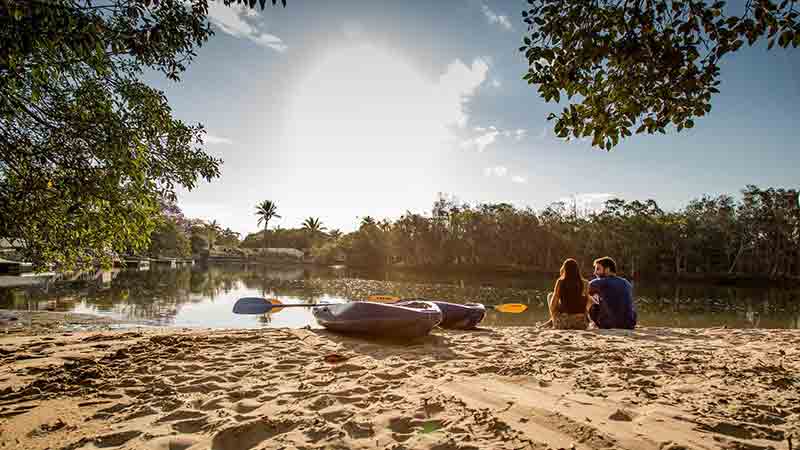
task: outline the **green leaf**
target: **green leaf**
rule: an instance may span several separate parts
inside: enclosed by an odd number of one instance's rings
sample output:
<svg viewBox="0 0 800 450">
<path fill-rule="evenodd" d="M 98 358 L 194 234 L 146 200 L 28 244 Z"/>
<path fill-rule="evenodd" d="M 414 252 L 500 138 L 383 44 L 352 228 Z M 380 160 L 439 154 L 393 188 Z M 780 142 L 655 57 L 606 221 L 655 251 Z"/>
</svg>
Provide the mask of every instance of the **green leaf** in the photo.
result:
<svg viewBox="0 0 800 450">
<path fill-rule="evenodd" d="M 441 424 L 435 421 L 430 421 L 424 423 L 421 430 L 420 431 L 421 434 L 428 434 L 437 431 L 442 428 Z"/>
<path fill-rule="evenodd" d="M 787 30 L 781 34 L 779 39 L 778 44 L 783 48 L 787 47 L 789 44 L 794 38 L 794 34 L 791 30 Z"/>
</svg>

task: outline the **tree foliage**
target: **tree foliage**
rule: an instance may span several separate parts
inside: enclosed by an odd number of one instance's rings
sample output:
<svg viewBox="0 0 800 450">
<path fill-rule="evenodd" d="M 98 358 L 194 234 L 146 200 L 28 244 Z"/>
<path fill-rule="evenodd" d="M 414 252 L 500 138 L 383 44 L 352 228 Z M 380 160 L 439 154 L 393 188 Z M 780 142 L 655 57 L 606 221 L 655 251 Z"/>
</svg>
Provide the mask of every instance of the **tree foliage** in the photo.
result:
<svg viewBox="0 0 800 450">
<path fill-rule="evenodd" d="M 144 70 L 159 72 L 176 81 L 195 55 L 195 50 L 213 34 L 207 20 L 208 0 L 105 0 L 5 0 L 0 3 L 0 236 L 23 239 L 25 256 L 41 267 L 53 262 L 67 269 L 96 262 L 109 263 L 113 253 L 145 251 L 150 233 L 157 227 L 158 205 L 161 198 L 174 199 L 176 185 L 192 189 L 200 179 L 209 180 L 218 176 L 221 161 L 202 152 L 203 127 L 176 120 L 163 93 L 139 81 Z M 238 2 L 223 0 L 226 5 Z"/>
<path fill-rule="evenodd" d="M 165 218 L 158 223 L 150 237 L 149 254 L 155 257 L 163 256 L 164 257 L 185 258 L 191 256 L 192 251 L 190 237 L 175 219 Z"/>
<path fill-rule="evenodd" d="M 218 233 L 218 238 L 217 243 L 222 246 L 229 247 L 238 247 L 240 243 L 239 238 L 240 234 L 237 232 L 235 232 L 229 228 L 226 228 Z"/>
<path fill-rule="evenodd" d="M 565 258 L 575 257 L 587 271 L 593 258 L 606 255 L 613 256 L 627 276 L 650 275 L 679 275 L 687 273 L 721 274 L 734 273 L 760 277 L 800 277 L 800 208 L 797 190 L 747 186 L 738 202 L 728 195 L 695 199 L 679 211 L 663 211 L 654 200 L 640 201 L 609 200 L 598 210 L 581 210 L 561 202 L 555 203 L 538 212 L 528 208 L 520 209 L 505 203 L 469 205 L 446 199 L 438 199 L 430 216 L 409 212 L 392 222 L 372 222 L 336 241 L 351 265 L 375 266 L 393 262 L 411 266 L 479 268 L 508 266 L 545 271 L 556 271 Z"/>
<path fill-rule="evenodd" d="M 560 114 L 552 114 L 547 118 L 556 120 L 554 130 L 557 136 L 564 138 L 592 137 L 592 146 L 610 149 L 622 139 L 636 133 L 665 133 L 670 124 L 680 130 L 694 127 L 694 120 L 710 112 L 712 95 L 718 92 L 721 60 L 725 55 L 766 38 L 770 49 L 777 43 L 781 47 L 800 45 L 800 25 L 794 0 L 747 0 L 739 14 L 728 14 L 725 1 L 681 0 L 528 0 L 530 7 L 521 14 L 528 27 L 521 49 L 530 65 L 524 79 L 538 87 L 538 91 L 545 101 L 560 102 L 564 93 L 569 102 Z"/>
<path fill-rule="evenodd" d="M 320 218 L 310 217 L 306 218 L 302 225 L 303 229 L 308 233 L 311 246 L 316 242 L 326 228 L 321 222 Z"/>
</svg>

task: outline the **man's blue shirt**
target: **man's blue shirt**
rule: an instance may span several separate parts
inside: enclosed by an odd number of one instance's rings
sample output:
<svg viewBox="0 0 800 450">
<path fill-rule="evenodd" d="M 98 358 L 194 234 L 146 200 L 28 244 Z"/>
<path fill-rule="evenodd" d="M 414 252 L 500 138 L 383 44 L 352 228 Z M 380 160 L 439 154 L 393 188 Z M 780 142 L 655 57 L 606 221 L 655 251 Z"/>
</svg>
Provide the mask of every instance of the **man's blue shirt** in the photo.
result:
<svg viewBox="0 0 800 450">
<path fill-rule="evenodd" d="M 598 292 L 600 304 L 591 305 L 590 316 L 599 328 L 618 328 L 631 329 L 635 328 L 637 320 L 637 314 L 633 303 L 632 286 L 625 278 L 614 276 L 597 278 L 589 282 L 589 292 Z"/>
</svg>

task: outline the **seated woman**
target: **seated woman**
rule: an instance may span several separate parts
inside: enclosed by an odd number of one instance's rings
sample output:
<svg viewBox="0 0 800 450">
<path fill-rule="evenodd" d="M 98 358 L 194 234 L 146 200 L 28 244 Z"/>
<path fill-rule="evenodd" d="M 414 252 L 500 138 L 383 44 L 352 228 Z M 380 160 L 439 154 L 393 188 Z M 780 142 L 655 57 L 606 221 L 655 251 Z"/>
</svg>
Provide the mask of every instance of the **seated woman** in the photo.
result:
<svg viewBox="0 0 800 450">
<path fill-rule="evenodd" d="M 560 270 L 560 276 L 555 285 L 553 293 L 548 295 L 548 301 L 552 325 L 555 329 L 586 329 L 588 325 L 588 310 L 592 303 L 587 292 L 587 282 L 580 275 L 578 264 L 573 258 L 565 260 Z"/>
</svg>

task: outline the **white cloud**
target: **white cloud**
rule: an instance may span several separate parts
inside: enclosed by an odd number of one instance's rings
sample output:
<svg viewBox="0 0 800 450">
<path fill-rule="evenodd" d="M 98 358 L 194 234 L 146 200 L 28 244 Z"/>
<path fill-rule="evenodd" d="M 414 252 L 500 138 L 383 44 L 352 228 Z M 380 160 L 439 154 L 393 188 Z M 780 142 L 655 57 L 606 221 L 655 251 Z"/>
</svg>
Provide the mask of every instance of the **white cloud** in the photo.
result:
<svg viewBox="0 0 800 450">
<path fill-rule="evenodd" d="M 507 175 L 508 171 L 507 167 L 501 166 L 496 166 L 494 167 L 489 167 L 484 170 L 484 174 L 487 176 L 491 176 L 504 177 Z"/>
<path fill-rule="evenodd" d="M 464 105 L 475 92 L 478 87 L 485 81 L 489 66 L 487 62 L 481 58 L 476 58 L 469 67 L 458 59 L 449 64 L 445 72 L 439 79 L 438 86 L 443 102 L 446 102 L 452 114 L 446 118 L 448 123 L 452 123 L 462 127 L 466 124 L 467 116 Z M 450 107 L 457 105 L 457 108 Z"/>
<path fill-rule="evenodd" d="M 500 133 L 496 128 L 492 127 L 488 130 L 484 128 L 478 127 L 475 131 L 481 131 L 484 133 L 461 142 L 461 147 L 465 149 L 474 149 L 482 153 L 488 146 L 495 142 L 496 138 Z"/>
<path fill-rule="evenodd" d="M 473 149 L 482 152 L 490 145 L 496 142 L 497 138 L 500 136 L 507 138 L 513 138 L 517 141 L 521 141 L 527 134 L 527 130 L 523 129 L 509 130 L 501 130 L 493 126 L 486 127 L 478 126 L 472 129 L 479 134 L 474 136 L 463 139 L 460 145 L 462 149 Z"/>
<path fill-rule="evenodd" d="M 233 141 L 227 138 L 214 135 L 207 133 L 204 138 L 204 142 L 207 144 L 222 144 L 226 145 L 233 144 Z"/>
<path fill-rule="evenodd" d="M 482 11 L 485 16 L 490 24 L 497 24 L 506 29 L 507 30 L 512 30 L 513 28 L 508 16 L 503 15 L 499 15 L 494 12 L 484 3 L 482 6 Z"/>
<path fill-rule="evenodd" d="M 501 82 L 497 79 L 495 78 L 491 80 L 491 86 L 495 88 L 499 88 L 501 86 Z"/>
<path fill-rule="evenodd" d="M 256 12 L 247 7 L 235 5 L 227 6 L 218 1 L 212 1 L 208 3 L 209 10 L 208 15 L 209 21 L 215 25 L 222 31 L 232 36 L 240 38 L 246 38 L 259 45 L 280 52 L 286 51 L 288 47 L 280 38 L 272 34 L 266 33 L 256 27 L 252 22 L 253 18 L 259 16 Z"/>
<path fill-rule="evenodd" d="M 522 184 L 526 184 L 528 180 L 526 179 L 528 178 L 517 175 L 514 175 L 516 176 L 512 176 L 511 181 L 515 183 Z"/>
</svg>

